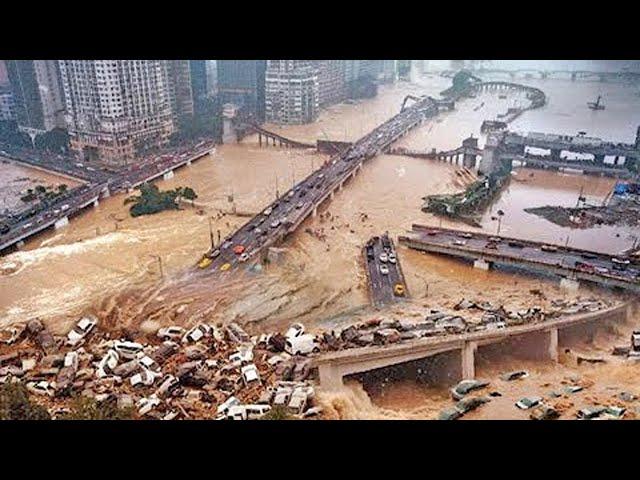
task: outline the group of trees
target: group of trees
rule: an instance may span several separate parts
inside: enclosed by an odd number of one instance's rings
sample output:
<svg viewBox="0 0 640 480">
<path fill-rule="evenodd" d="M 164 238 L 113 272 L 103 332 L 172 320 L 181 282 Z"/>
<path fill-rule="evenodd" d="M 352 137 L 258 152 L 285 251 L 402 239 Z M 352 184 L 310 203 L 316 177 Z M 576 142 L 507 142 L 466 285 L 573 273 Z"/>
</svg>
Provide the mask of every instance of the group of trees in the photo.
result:
<svg viewBox="0 0 640 480">
<path fill-rule="evenodd" d="M 177 145 L 184 141 L 204 137 L 210 137 L 218 141 L 222 138 L 223 127 L 222 116 L 222 105 L 218 97 L 213 98 L 207 97 L 198 99 L 198 107 L 195 114 L 182 117 L 179 121 L 178 127 L 175 133 L 171 136 L 170 143 L 173 145 Z"/>
<path fill-rule="evenodd" d="M 5 383 L 0 386 L 0 420 L 50 420 L 51 417 L 47 409 L 35 402 L 32 402 L 27 388 L 21 383 Z M 114 400 L 99 402 L 93 399 L 85 397 L 80 397 L 73 401 L 70 410 L 59 418 L 67 420 L 125 420 L 133 418 L 133 410 L 129 408 L 119 408 Z"/>
<path fill-rule="evenodd" d="M 65 194 L 68 190 L 68 186 L 65 184 L 61 184 L 55 190 L 51 187 L 46 187 L 41 185 L 37 185 L 34 189 L 29 188 L 26 192 L 20 199 L 24 202 L 30 202 L 35 200 L 44 201 L 48 200 L 52 200 L 61 195 Z"/>
<path fill-rule="evenodd" d="M 30 136 L 26 133 L 19 130 L 17 123 L 14 121 L 0 121 L 0 142 L 9 144 L 17 147 L 28 148 L 35 146 L 36 149 L 53 153 L 61 154 L 65 154 L 69 152 L 70 144 L 69 136 L 66 129 L 56 128 L 48 132 L 44 132 L 37 135 L 32 143 Z"/>
<path fill-rule="evenodd" d="M 184 199 L 193 201 L 198 197 L 195 191 L 190 187 L 179 187 L 173 190 L 161 192 L 157 186 L 145 183 L 139 187 L 140 195 L 126 198 L 124 204 L 133 204 L 130 208 L 130 213 L 132 217 L 158 213 L 165 210 L 173 210 L 178 209 L 180 199 Z"/>
</svg>

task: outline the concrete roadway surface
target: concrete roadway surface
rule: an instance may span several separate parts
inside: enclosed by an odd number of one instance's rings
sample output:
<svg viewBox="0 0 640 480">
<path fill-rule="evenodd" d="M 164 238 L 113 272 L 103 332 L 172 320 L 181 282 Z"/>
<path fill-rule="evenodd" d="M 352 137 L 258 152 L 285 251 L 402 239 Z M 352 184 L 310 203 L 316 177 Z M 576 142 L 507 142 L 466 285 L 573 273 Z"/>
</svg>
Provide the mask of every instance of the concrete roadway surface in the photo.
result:
<svg viewBox="0 0 640 480">
<path fill-rule="evenodd" d="M 259 214 L 226 238 L 214 249 L 204 255 L 213 260 L 211 264 L 203 268 L 217 270 L 231 268 L 256 255 L 263 249 L 276 243 L 287 234 L 315 209 L 321 202 L 363 162 L 375 156 L 395 141 L 405 132 L 416 125 L 430 113 L 438 109 L 432 98 L 425 98 L 390 119 L 359 140 L 343 153 L 332 158 L 280 197 Z M 234 252 L 234 247 L 242 246 L 244 255 Z"/>
<path fill-rule="evenodd" d="M 369 289 L 373 305 L 378 307 L 386 305 L 404 298 L 407 294 L 406 285 L 399 264 L 396 248 L 386 232 L 383 236 L 374 236 L 368 241 L 363 249 L 363 252 L 369 285 Z M 394 294 L 394 287 L 399 284 L 404 288 L 404 296 Z M 395 261 L 391 261 L 389 256 L 395 256 Z M 386 268 L 387 273 L 382 272 Z"/>
<path fill-rule="evenodd" d="M 481 259 L 483 251 L 490 255 L 505 256 L 514 259 L 537 263 L 550 266 L 571 269 L 605 278 L 609 277 L 637 283 L 640 279 L 640 262 L 626 257 L 617 258 L 618 263 L 614 261 L 615 256 L 566 247 L 491 235 L 480 233 L 472 233 L 447 229 L 436 228 L 414 225 L 412 234 L 409 238 L 414 238 L 427 244 L 440 245 L 464 251 L 479 251 Z M 628 261 L 628 266 L 620 263 Z M 487 248 L 488 245 L 495 248 Z"/>
</svg>

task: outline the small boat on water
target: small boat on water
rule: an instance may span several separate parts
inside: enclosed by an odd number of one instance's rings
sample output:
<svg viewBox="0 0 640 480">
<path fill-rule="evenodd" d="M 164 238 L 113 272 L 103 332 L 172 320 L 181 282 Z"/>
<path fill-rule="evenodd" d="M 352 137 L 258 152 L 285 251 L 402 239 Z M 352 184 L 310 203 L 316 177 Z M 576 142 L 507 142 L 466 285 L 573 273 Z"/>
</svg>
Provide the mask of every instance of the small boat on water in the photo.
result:
<svg viewBox="0 0 640 480">
<path fill-rule="evenodd" d="M 604 110 L 605 108 L 604 104 L 601 103 L 601 96 L 598 96 L 596 102 L 589 102 L 587 103 L 588 107 L 592 110 Z"/>
</svg>

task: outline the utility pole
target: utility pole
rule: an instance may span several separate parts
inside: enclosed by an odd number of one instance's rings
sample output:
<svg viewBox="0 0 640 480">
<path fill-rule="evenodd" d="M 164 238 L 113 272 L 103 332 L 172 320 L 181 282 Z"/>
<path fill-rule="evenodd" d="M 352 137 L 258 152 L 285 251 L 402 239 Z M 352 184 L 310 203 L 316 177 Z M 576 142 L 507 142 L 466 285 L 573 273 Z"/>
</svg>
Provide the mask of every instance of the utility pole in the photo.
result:
<svg viewBox="0 0 640 480">
<path fill-rule="evenodd" d="M 164 278 L 164 274 L 163 269 L 162 260 L 160 256 L 158 256 L 157 259 L 158 259 L 160 274 L 162 279 Z"/>
<path fill-rule="evenodd" d="M 574 208 L 578 208 L 581 200 L 584 201 L 583 193 L 584 187 L 585 186 L 581 186 L 579 195 L 577 200 L 576 207 Z"/>
<path fill-rule="evenodd" d="M 209 217 L 209 229 L 211 246 L 211 250 L 213 251 L 215 247 L 214 238 L 212 228 L 211 217 Z"/>
<path fill-rule="evenodd" d="M 217 230 L 218 243 L 220 246 L 221 242 L 221 233 L 220 229 Z"/>
<path fill-rule="evenodd" d="M 277 201 L 279 198 L 278 183 L 278 179 L 276 174 L 275 179 L 275 195 Z"/>
</svg>

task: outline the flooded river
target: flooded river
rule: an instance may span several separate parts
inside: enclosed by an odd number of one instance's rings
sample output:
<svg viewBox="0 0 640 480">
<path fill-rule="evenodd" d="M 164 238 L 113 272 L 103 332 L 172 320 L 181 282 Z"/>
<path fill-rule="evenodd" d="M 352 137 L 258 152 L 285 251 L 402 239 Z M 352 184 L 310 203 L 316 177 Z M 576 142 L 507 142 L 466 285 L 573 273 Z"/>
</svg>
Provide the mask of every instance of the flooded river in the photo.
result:
<svg viewBox="0 0 640 480">
<path fill-rule="evenodd" d="M 269 202 L 329 158 L 311 151 L 259 147 L 254 135 L 239 144 L 219 146 L 214 153 L 176 172 L 174 179 L 157 183 L 161 189 L 190 186 L 199 194 L 194 206 L 144 217 L 130 218 L 122 194 L 101 201 L 99 206 L 73 219 L 68 227 L 30 239 L 22 250 L 0 258 L 0 265 L 11 266 L 0 278 L 0 324 L 7 324 L 40 317 L 61 333 L 84 311 L 96 312 L 108 325 L 150 328 L 175 322 L 189 325 L 201 318 L 224 322 L 236 320 L 254 332 L 302 321 L 310 328 L 326 328 L 381 314 L 369 308 L 360 248 L 372 236 L 387 231 L 395 238 L 416 223 L 468 228 L 419 211 L 424 195 L 462 190 L 473 178 L 459 176 L 458 167 L 433 161 L 390 155 L 377 156 L 329 202 L 284 243 L 285 259 L 260 270 L 251 268 L 225 277 L 193 268 L 210 243 L 209 228 L 226 236 Z M 581 187 L 592 202 L 602 200 L 612 187 L 612 180 L 519 169 L 492 209 L 504 209 L 501 234 L 564 243 L 613 253 L 631 245 L 630 231 L 608 227 L 581 231 L 562 228 L 524 212 L 524 208 L 549 204 L 574 205 Z M 554 297 L 562 296 L 555 280 L 517 275 L 504 271 L 480 272 L 454 260 L 427 255 L 401 248 L 399 254 L 412 300 L 384 314 L 400 317 L 455 303 L 462 297 L 484 298 L 516 308 L 537 300 L 530 290 L 541 290 Z M 549 105 L 537 111 L 525 112 L 513 125 L 514 129 L 575 133 L 579 130 L 611 140 L 632 141 L 639 121 L 640 99 L 625 85 L 550 80 L 521 81 L 542 88 L 548 95 Z M 312 142 L 317 139 L 354 140 L 399 111 L 405 94 L 436 94 L 449 85 L 450 80 L 434 76 L 421 79 L 418 84 L 401 83 L 380 87 L 378 98 L 330 107 L 315 124 L 285 127 L 270 125 L 266 127 L 291 138 Z M 471 134 L 480 138 L 481 122 L 525 101 L 517 96 L 500 99 L 491 93 L 460 102 L 456 109 L 423 124 L 397 144 L 414 149 L 453 149 Z M 356 394 L 361 410 L 387 408 L 400 418 L 416 407 L 428 418 L 448 396 L 440 390 L 421 394 L 408 384 L 383 399 L 369 397 L 362 391 Z M 585 105 L 601 93 L 608 108 L 603 112 L 590 112 Z M 6 189 L 16 176 L 2 164 L 2 186 Z M 481 222 L 488 232 L 498 227 L 488 211 Z"/>
</svg>

